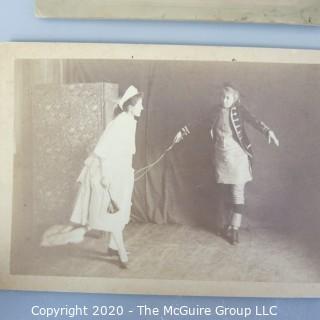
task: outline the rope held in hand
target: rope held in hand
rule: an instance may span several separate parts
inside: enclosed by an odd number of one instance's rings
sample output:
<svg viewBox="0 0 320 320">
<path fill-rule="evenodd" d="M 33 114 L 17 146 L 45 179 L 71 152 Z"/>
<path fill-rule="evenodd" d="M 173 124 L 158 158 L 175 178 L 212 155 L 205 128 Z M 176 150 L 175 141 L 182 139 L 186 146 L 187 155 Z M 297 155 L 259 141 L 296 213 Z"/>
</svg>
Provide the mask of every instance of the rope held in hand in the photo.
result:
<svg viewBox="0 0 320 320">
<path fill-rule="evenodd" d="M 150 164 L 140 169 L 135 172 L 135 181 L 137 181 L 144 177 L 151 169 L 161 161 L 170 150 L 172 150 L 175 144 L 179 143 L 180 142 L 176 140 L 176 136 L 173 140 L 173 141 L 169 147 L 163 152 L 157 160 Z M 186 126 L 181 129 L 181 131 L 182 137 L 187 135 L 191 133 L 190 132 L 187 126 Z"/>
<path fill-rule="evenodd" d="M 137 181 L 144 177 L 151 169 L 161 161 L 170 150 L 172 150 L 172 149 L 177 142 L 173 141 L 173 142 L 160 156 L 157 160 L 150 164 L 140 169 L 135 172 L 135 181 Z"/>
</svg>

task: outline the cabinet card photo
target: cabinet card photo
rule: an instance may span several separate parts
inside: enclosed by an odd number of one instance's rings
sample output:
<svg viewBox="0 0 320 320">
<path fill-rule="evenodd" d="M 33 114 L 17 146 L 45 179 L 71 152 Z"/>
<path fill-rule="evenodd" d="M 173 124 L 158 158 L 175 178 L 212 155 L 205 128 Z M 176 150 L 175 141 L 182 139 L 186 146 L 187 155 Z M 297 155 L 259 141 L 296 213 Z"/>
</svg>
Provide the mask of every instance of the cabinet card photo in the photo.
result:
<svg viewBox="0 0 320 320">
<path fill-rule="evenodd" d="M 216 21 L 254 23 L 274 23 L 297 24 L 304 24 L 311 25 L 320 23 L 320 2 L 315 0 L 227 0 L 129 0 L 36 0 L 36 16 L 44 18 L 71 18 L 80 19 L 84 18 L 93 19 L 136 19 L 169 20 L 212 21 Z"/>
<path fill-rule="evenodd" d="M 320 180 L 319 176 L 320 146 L 318 133 L 320 117 L 320 51 L 306 50 L 187 46 L 96 44 L 23 43 L 9 43 L 0 46 L 0 95 L 2 103 L 0 110 L 0 164 L 0 217 L 0 289 L 174 295 L 320 297 L 319 202 Z"/>
</svg>

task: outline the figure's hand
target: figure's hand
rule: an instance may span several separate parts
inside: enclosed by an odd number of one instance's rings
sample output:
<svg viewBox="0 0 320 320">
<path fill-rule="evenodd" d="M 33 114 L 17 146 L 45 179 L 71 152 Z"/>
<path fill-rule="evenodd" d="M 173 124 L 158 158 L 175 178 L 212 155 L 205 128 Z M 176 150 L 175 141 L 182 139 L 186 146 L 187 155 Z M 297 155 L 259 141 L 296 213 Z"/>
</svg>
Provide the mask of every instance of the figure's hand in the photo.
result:
<svg viewBox="0 0 320 320">
<path fill-rule="evenodd" d="M 174 139 L 174 143 L 178 143 L 182 141 L 183 140 L 183 136 L 181 131 L 179 131 L 176 135 Z"/>
<path fill-rule="evenodd" d="M 105 188 L 107 188 L 109 185 L 108 179 L 106 177 L 102 177 L 101 181 L 101 185 Z"/>
<path fill-rule="evenodd" d="M 212 128 L 210 131 L 210 136 L 212 140 L 214 139 L 214 135 L 213 130 Z"/>
<path fill-rule="evenodd" d="M 279 141 L 273 131 L 270 130 L 268 133 L 268 142 L 269 144 L 273 143 L 274 144 L 278 147 L 279 147 Z"/>
<path fill-rule="evenodd" d="M 114 200 L 110 199 L 110 202 L 107 209 L 108 213 L 113 214 L 114 214 L 119 211 L 119 208 L 117 204 Z"/>
<path fill-rule="evenodd" d="M 174 139 L 174 143 L 178 143 L 182 141 L 185 135 L 186 136 L 190 134 L 190 132 L 187 126 L 184 126 L 176 135 Z"/>
</svg>

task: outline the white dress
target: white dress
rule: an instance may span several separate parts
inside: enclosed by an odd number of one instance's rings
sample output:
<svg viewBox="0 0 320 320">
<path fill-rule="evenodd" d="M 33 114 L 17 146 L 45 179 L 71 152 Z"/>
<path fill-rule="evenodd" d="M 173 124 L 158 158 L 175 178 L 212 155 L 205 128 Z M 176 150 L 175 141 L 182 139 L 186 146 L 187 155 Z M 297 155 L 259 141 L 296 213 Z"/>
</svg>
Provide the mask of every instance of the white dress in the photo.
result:
<svg viewBox="0 0 320 320">
<path fill-rule="evenodd" d="M 135 143 L 136 121 L 132 115 L 125 112 L 123 112 L 110 122 L 98 142 L 92 155 L 87 159 L 78 179 L 80 186 L 72 214 L 71 218 L 71 222 L 87 226 L 94 229 L 112 232 L 117 229 L 121 231 L 129 221 L 131 208 L 131 200 L 134 182 L 134 171 L 132 167 L 132 158 L 135 152 Z M 107 209 L 110 201 L 109 190 L 112 198 L 119 207 L 119 211 L 114 214 L 107 213 Z M 102 177 L 102 171 L 107 179 L 109 185 L 108 189 L 103 187 L 101 183 Z"/>
</svg>

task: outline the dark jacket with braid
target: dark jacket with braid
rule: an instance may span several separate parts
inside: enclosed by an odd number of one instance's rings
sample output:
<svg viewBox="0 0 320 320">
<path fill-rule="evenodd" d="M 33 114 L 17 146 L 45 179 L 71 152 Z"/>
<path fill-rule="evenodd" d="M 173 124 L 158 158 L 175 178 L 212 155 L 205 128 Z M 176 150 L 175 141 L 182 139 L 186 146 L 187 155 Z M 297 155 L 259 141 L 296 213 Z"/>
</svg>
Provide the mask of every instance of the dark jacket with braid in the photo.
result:
<svg viewBox="0 0 320 320">
<path fill-rule="evenodd" d="M 246 132 L 245 127 L 245 123 L 249 124 L 267 137 L 268 133 L 270 129 L 264 122 L 257 120 L 255 116 L 251 113 L 245 107 L 241 105 L 237 105 L 230 108 L 230 121 L 235 140 L 236 140 L 251 159 L 253 156 L 252 147 L 249 139 Z M 212 120 L 211 130 L 214 129 L 217 119 L 218 112 L 214 112 L 216 113 L 216 118 Z"/>
<path fill-rule="evenodd" d="M 249 124 L 267 137 L 270 129 L 264 122 L 260 121 L 247 109 L 243 106 L 238 104 L 230 107 L 230 121 L 233 133 L 235 139 L 252 160 L 253 154 L 251 144 L 246 132 L 245 127 L 245 123 Z M 215 140 L 215 126 L 217 122 L 219 115 L 219 111 L 220 107 L 216 107 L 214 110 L 213 115 L 210 122 L 210 130 L 212 133 L 213 143 Z M 194 127 L 201 123 L 203 124 L 202 121 L 197 121 L 188 125 L 191 131 L 192 131 Z"/>
</svg>

